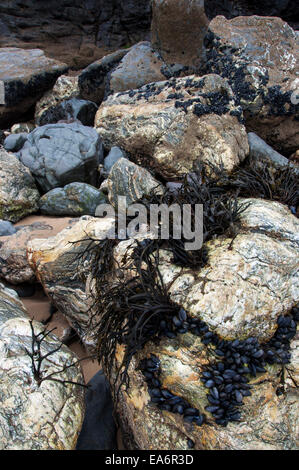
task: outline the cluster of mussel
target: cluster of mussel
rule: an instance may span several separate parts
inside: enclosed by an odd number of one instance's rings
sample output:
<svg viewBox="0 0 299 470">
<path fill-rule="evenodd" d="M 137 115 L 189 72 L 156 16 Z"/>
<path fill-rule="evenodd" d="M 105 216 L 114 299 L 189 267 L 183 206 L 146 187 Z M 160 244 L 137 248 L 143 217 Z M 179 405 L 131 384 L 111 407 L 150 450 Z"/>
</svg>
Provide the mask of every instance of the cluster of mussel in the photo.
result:
<svg viewBox="0 0 299 470">
<path fill-rule="evenodd" d="M 254 376 L 258 373 L 266 372 L 265 365 L 277 363 L 283 365 L 290 362 L 290 341 L 294 338 L 299 320 L 299 308 L 295 306 L 290 314 L 278 318 L 278 328 L 270 341 L 261 345 L 256 338 L 252 337 L 242 340 L 228 341 L 222 340 L 214 333 L 210 332 L 208 326 L 201 320 L 188 317 L 185 311 L 181 308 L 178 314 L 172 318 L 172 325 L 169 321 L 161 320 L 161 329 L 167 337 L 173 338 L 179 333 L 185 333 L 189 331 L 200 337 L 204 344 L 215 346 L 209 350 L 215 355 L 216 361 L 203 371 L 201 379 L 204 384 L 209 390 L 207 397 L 209 404 L 205 409 L 215 418 L 216 423 L 226 427 L 229 421 L 240 421 L 241 414 L 238 408 L 243 405 L 243 398 L 251 395 L 248 376 Z M 167 389 L 163 388 L 159 379 L 160 370 L 160 360 L 152 354 L 150 358 L 143 359 L 140 363 L 140 368 L 146 380 L 151 399 L 160 409 L 183 415 L 185 422 L 192 423 L 200 426 L 207 421 L 205 414 L 194 408 L 183 398 L 175 395 Z M 191 446 L 191 440 L 187 445 Z"/>
</svg>

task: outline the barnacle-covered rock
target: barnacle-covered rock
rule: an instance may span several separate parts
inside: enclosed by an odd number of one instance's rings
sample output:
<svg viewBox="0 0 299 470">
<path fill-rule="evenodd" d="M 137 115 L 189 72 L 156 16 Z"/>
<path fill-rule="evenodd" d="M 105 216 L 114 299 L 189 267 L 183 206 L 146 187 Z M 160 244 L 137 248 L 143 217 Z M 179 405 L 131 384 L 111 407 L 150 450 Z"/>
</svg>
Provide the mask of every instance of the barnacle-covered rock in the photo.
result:
<svg viewBox="0 0 299 470">
<path fill-rule="evenodd" d="M 77 439 L 82 425 L 84 414 L 84 388 L 77 386 L 44 379 L 39 386 L 33 375 L 31 359 L 25 350 L 31 351 L 32 345 L 32 334 L 30 324 L 25 309 L 15 293 L 0 284 L 0 420 L 0 450 L 70 450 L 75 448 Z M 41 368 L 41 376 L 45 377 L 50 374 L 60 371 L 65 365 L 70 365 L 78 359 L 64 345 L 60 350 L 50 355 L 43 362 Z M 56 379 L 84 383 L 80 365 L 78 364 L 52 376 Z M 53 335 L 49 335 L 42 343 L 41 350 L 42 355 L 49 353 L 59 346 L 59 342 Z M 37 335 L 43 330 L 41 323 L 33 322 L 34 330 Z"/>
<path fill-rule="evenodd" d="M 0 147 L 0 218 L 6 220 L 13 222 L 16 222 L 27 215 L 38 210 L 39 193 L 34 180 L 30 172 L 18 159 L 15 155 L 6 151 Z"/>
<path fill-rule="evenodd" d="M 205 40 L 208 61 L 207 68 L 210 73 L 216 73 L 227 79 L 235 94 L 238 102 L 243 108 L 247 129 L 256 133 L 279 152 L 290 154 L 298 148 L 299 142 L 298 120 L 299 106 L 296 96 L 298 89 L 298 64 L 299 48 L 296 38 L 296 34 L 289 25 L 279 18 L 253 16 L 245 17 L 238 17 L 228 21 L 222 16 L 218 16 L 211 21 Z"/>
<path fill-rule="evenodd" d="M 241 107 L 236 105 L 233 93 L 225 80 L 214 74 L 199 78 L 194 75 L 187 77 L 161 82 L 155 82 L 144 86 L 138 89 L 111 95 L 100 107 L 95 119 L 95 125 L 104 145 L 108 149 L 115 145 L 130 153 L 137 163 L 145 162 L 154 168 L 166 178 L 174 178 L 191 171 L 196 163 L 203 162 L 218 163 L 222 160 L 225 170 L 230 171 L 241 163 L 248 154 L 249 150 L 245 127 L 241 124 L 242 114 Z"/>
</svg>

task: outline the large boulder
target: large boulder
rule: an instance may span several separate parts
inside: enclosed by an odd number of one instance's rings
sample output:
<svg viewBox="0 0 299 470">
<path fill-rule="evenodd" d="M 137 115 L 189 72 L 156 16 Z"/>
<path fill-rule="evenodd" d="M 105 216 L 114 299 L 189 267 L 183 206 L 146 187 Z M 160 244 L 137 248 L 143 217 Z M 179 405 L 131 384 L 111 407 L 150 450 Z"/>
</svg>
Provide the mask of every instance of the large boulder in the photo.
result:
<svg viewBox="0 0 299 470">
<path fill-rule="evenodd" d="M 20 161 L 30 169 L 44 193 L 56 187 L 60 187 L 73 182 L 84 182 L 92 184 L 96 184 L 97 180 L 97 168 L 99 164 L 103 159 L 103 152 L 101 140 L 94 129 L 75 123 L 67 124 L 63 123 L 47 125 L 37 128 L 27 136 L 27 140 L 24 146 L 18 154 Z"/>
<path fill-rule="evenodd" d="M 102 219 L 89 216 L 84 216 L 71 227 L 65 229 L 53 237 L 44 239 L 37 239 L 29 241 L 27 247 L 28 261 L 38 280 L 51 300 L 63 314 L 85 343 L 94 345 L 89 335 L 92 306 L 94 302 L 94 281 L 91 268 L 94 258 L 94 252 L 87 249 L 92 239 L 99 240 L 107 234 L 114 232 L 114 219 Z M 84 256 L 84 249 L 87 250 Z"/>
<path fill-rule="evenodd" d="M 298 393 L 295 383 L 299 373 L 298 334 L 291 343 L 291 363 L 282 371 L 279 365 L 266 366 L 266 371 L 254 377 L 250 376 L 248 383 L 253 386 L 250 394 L 244 398 L 239 423 L 230 422 L 225 428 L 216 423 L 205 408 L 212 403 L 207 400 L 207 390 L 202 381 L 202 373 L 217 360 L 213 348 L 207 348 L 198 336 L 189 331 L 174 338 L 162 337 L 160 341 L 149 342 L 141 352 L 134 356 L 129 368 L 129 386 L 127 390 L 122 389 L 115 402 L 124 436 L 131 436 L 126 442 L 126 446 L 131 449 L 187 450 L 190 444 L 199 450 L 297 449 L 298 445 Z M 192 270 L 173 265 L 168 253 L 160 253 L 160 270 L 165 286 L 169 288 L 170 298 L 184 308 L 193 319 L 203 320 L 211 331 L 226 340 L 243 340 L 254 336 L 260 344 L 270 339 L 276 331 L 278 315 L 288 313 L 299 301 L 298 255 L 299 249 L 298 221 L 285 206 L 278 203 L 261 200 L 248 199 L 241 202 L 249 206 L 241 215 L 238 235 L 232 243 L 231 239 L 216 239 L 207 244 L 209 260 L 205 268 Z M 184 399 L 188 404 L 191 413 L 193 408 L 207 415 L 208 422 L 200 427 L 187 424 L 181 415 L 170 409 L 161 412 L 150 399 L 158 396 L 157 388 L 149 393 L 140 365 L 143 358 L 151 358 L 152 353 L 160 360 L 159 387 L 175 395 Z M 135 243 L 131 240 L 121 242 L 117 248 L 117 267 L 128 263 L 128 250 Z M 124 348 L 119 346 L 116 353 L 116 367 L 122 363 Z M 113 385 L 115 377 L 113 373 L 110 380 Z M 282 382 L 284 386 L 281 394 Z"/>
<path fill-rule="evenodd" d="M 29 171 L 17 158 L 14 154 L 9 153 L 0 147 L 0 219 L 16 222 L 27 215 L 34 212 L 38 209 L 39 194 L 33 178 Z"/>
<path fill-rule="evenodd" d="M 53 236 L 66 227 L 71 223 L 70 218 L 51 219 L 40 216 L 35 216 L 36 221 L 28 225 L 24 225 L 14 228 L 15 233 L 9 234 L 4 234 L 0 233 L 0 277 L 12 284 L 16 285 L 27 282 L 36 282 L 35 274 L 29 265 L 27 258 L 27 245 L 28 241 L 37 238 L 44 238 L 48 236 Z"/>
<path fill-rule="evenodd" d="M 299 108 L 298 100 L 293 99 L 294 92 L 298 89 L 297 64 L 299 53 L 299 45 L 296 39 L 296 34 L 288 24 L 278 18 L 262 17 L 256 16 L 235 18 L 227 21 L 222 15 L 211 21 L 205 41 L 208 59 L 207 68 L 210 73 L 216 73 L 227 79 L 237 99 L 237 103 L 241 105 L 244 111 L 247 129 L 256 133 L 270 145 L 283 154 L 290 154 L 298 148 L 299 142 L 298 118 Z"/>
<path fill-rule="evenodd" d="M 242 112 L 240 107 L 235 104 L 234 96 L 226 81 L 217 75 L 208 75 L 201 78 L 192 76 L 149 84 L 136 90 L 111 95 L 100 107 L 95 119 L 95 125 L 104 145 L 108 149 L 116 145 L 129 153 L 137 163 L 145 163 L 153 168 L 165 178 L 175 178 L 191 171 L 198 162 L 206 162 L 215 163 L 222 161 L 226 170 L 230 171 L 246 158 L 249 150 L 247 136 L 242 122 Z"/>
<path fill-rule="evenodd" d="M 153 10 L 152 26 L 151 27 L 153 47 L 160 53 L 165 62 L 169 64 L 178 63 L 187 66 L 191 66 L 196 70 L 200 69 L 203 65 L 204 61 L 204 50 L 203 41 L 207 30 L 208 20 L 205 13 L 204 4 L 204 0 L 153 0 L 152 6 Z"/>
<path fill-rule="evenodd" d="M 25 50 L 16 48 L 7 48 L 0 49 L 0 125 L 7 127 L 7 123 L 25 114 L 29 109 L 41 97 L 44 92 L 52 87 L 59 76 L 63 74 L 68 68 L 65 64 L 46 57 L 43 51 L 38 49 Z"/>
<path fill-rule="evenodd" d="M 57 350 L 61 344 L 54 335 L 49 335 L 41 342 L 40 355 L 49 355 L 42 362 L 38 381 L 33 372 L 32 360 L 26 351 L 31 352 L 33 338 L 29 320 L 26 316 L 26 311 L 17 294 L 0 284 L 0 407 L 0 450 L 71 450 L 75 448 L 77 439 L 82 425 L 84 414 L 84 387 L 60 382 L 69 381 L 83 383 L 83 377 L 80 364 L 78 364 L 76 356 L 64 346 Z M 34 335 L 42 334 L 43 328 L 41 324 L 33 321 Z M 48 379 L 44 380 L 49 374 L 54 374 L 52 378 L 58 381 Z"/>
<path fill-rule="evenodd" d="M 209 19 L 213 19 L 215 16 L 222 15 L 229 19 L 238 16 L 252 16 L 252 15 L 281 17 L 283 20 L 288 22 L 294 29 L 298 29 L 299 25 L 299 6 L 297 0 L 218 0 L 205 0 L 205 10 Z"/>
<path fill-rule="evenodd" d="M 26 7 L 21 7 L 18 0 L 2 0 L 0 7 L 0 47 L 13 46 L 28 48 L 37 47 L 46 51 L 47 55 L 66 62 L 69 66 L 81 68 L 98 59 L 107 53 L 120 47 L 125 47 L 149 38 L 151 17 L 150 0 L 116 0 L 112 2 L 104 0 L 87 0 L 71 2 L 67 0 L 48 0 L 46 5 L 34 0 L 26 0 Z"/>
</svg>

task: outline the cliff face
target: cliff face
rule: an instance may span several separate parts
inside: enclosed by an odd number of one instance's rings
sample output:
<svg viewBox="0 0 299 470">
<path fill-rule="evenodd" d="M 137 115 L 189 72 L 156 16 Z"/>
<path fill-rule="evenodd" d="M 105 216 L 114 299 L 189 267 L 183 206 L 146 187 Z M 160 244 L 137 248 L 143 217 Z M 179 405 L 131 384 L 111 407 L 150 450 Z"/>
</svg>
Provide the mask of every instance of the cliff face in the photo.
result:
<svg viewBox="0 0 299 470">
<path fill-rule="evenodd" d="M 299 29 L 299 4 L 297 0 L 221 0 L 205 0 L 205 8 L 208 18 L 211 19 L 218 15 L 222 15 L 229 19 L 239 16 L 248 16 L 252 15 L 267 16 L 276 16 L 281 18 L 288 23 L 295 29 Z"/>
<path fill-rule="evenodd" d="M 108 2 L 104 0 L 41 0 L 37 2 L 33 0 L 2 0 L 0 6 L 0 47 L 15 46 L 25 48 L 37 47 L 43 49 L 48 56 L 58 59 L 72 66 L 83 67 L 107 53 L 118 48 L 128 46 L 141 40 L 148 39 L 150 30 L 151 14 L 150 0 L 112 0 Z"/>
</svg>

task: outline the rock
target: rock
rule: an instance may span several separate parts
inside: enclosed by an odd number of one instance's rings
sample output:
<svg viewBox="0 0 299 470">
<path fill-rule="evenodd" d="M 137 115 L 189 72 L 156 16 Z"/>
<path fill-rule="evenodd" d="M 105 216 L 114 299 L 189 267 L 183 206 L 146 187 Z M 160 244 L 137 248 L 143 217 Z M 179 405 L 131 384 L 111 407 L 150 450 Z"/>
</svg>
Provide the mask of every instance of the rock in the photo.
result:
<svg viewBox="0 0 299 470">
<path fill-rule="evenodd" d="M 250 16 L 255 15 L 273 17 L 281 17 L 283 20 L 288 22 L 294 29 L 298 29 L 299 23 L 299 9 L 297 0 L 252 0 L 248 1 L 244 0 L 224 0 L 205 0 L 205 10 L 209 19 L 213 19 L 215 16 L 222 15 L 229 19 L 238 16 Z"/>
<path fill-rule="evenodd" d="M 33 47 L 37 47 L 43 49 L 49 57 L 53 57 L 66 63 L 73 68 L 82 68 L 106 54 L 118 48 L 129 46 L 139 41 L 149 39 L 151 17 L 150 0 L 116 0 L 112 2 L 104 0 L 86 0 L 69 3 L 69 0 L 49 0 L 46 7 L 33 0 L 26 0 L 26 8 L 20 8 L 19 0 L 2 0 L 0 7 L 0 28 L 1 34 L 0 47 L 13 46 L 28 48 L 28 43 Z"/>
<path fill-rule="evenodd" d="M 108 173 L 109 173 L 112 167 L 116 162 L 122 158 L 126 158 L 126 156 L 125 154 L 119 147 L 115 146 L 113 147 L 112 147 L 108 155 L 104 160 L 104 170 Z"/>
<path fill-rule="evenodd" d="M 11 134 L 5 138 L 3 145 L 6 151 L 18 152 L 23 146 L 27 138 L 28 133 L 18 133 L 14 134 Z"/>
<path fill-rule="evenodd" d="M 204 37 L 207 31 L 208 23 L 204 8 L 204 0 L 194 0 L 191 2 L 188 0 L 153 0 L 153 14 L 151 30 L 153 47 L 158 51 L 167 64 L 177 63 L 187 66 L 192 66 L 195 70 L 199 70 L 203 66 L 204 60 L 204 48 L 203 43 Z"/>
<path fill-rule="evenodd" d="M 117 449 L 116 434 L 116 426 L 113 417 L 113 404 L 110 391 L 109 383 L 101 370 L 88 382 L 89 389 L 87 391 L 85 399 L 85 406 L 86 410 L 83 424 L 77 443 L 76 450 L 108 450 Z"/>
<path fill-rule="evenodd" d="M 106 56 L 99 60 L 91 64 L 81 72 L 78 78 L 78 84 L 80 95 L 83 99 L 89 100 L 99 104 L 104 100 L 105 92 L 109 85 L 109 75 L 112 70 L 117 67 L 121 60 L 129 51 L 125 49 L 122 49 Z"/>
<path fill-rule="evenodd" d="M 96 185 L 98 164 L 103 160 L 103 153 L 101 140 L 94 129 L 75 123 L 68 124 L 60 123 L 56 124 L 49 124 L 38 128 L 29 134 L 25 144 L 18 155 L 21 162 L 30 169 L 35 178 L 42 190 L 46 192 L 56 187 L 60 187 L 73 182 L 84 182 Z"/>
<path fill-rule="evenodd" d="M 0 237 L 5 236 L 9 236 L 17 232 L 14 226 L 11 222 L 2 220 L 0 220 Z"/>
<path fill-rule="evenodd" d="M 43 51 L 38 49 L 25 50 L 11 47 L 0 48 L 0 124 L 6 125 L 8 121 L 15 120 L 25 114 L 29 109 L 41 96 L 45 91 L 53 86 L 57 78 L 67 70 L 67 66 L 65 64 L 46 57 Z"/>
<path fill-rule="evenodd" d="M 28 262 L 26 253 L 28 241 L 37 238 L 43 238 L 54 235 L 69 225 L 70 220 L 67 218 L 60 219 L 57 229 L 56 226 L 57 219 L 50 220 L 38 215 L 36 221 L 29 225 L 14 228 L 15 232 L 9 236 L 1 235 L 0 242 L 0 277 L 4 279 L 8 282 L 15 285 L 26 282 L 35 282 L 36 280 L 35 275 Z M 20 229 L 16 232 L 16 228 Z"/>
<path fill-rule="evenodd" d="M 146 196 L 153 194 L 162 195 L 164 191 L 162 184 L 152 177 L 150 173 L 146 169 L 142 168 L 125 158 L 122 158 L 113 165 L 108 177 L 108 188 L 109 192 L 108 197 L 111 204 L 116 208 L 118 204 L 118 196 L 125 196 L 127 205 L 134 203 Z"/>
<path fill-rule="evenodd" d="M 11 131 L 12 134 L 26 133 L 27 134 L 34 130 L 35 129 L 35 125 L 34 124 L 30 122 L 25 122 L 27 123 L 17 123 L 12 126 L 10 131 Z"/>
<path fill-rule="evenodd" d="M 277 396 L 276 391 L 280 386 L 280 365 L 267 366 L 266 371 L 255 378 L 249 376 L 249 383 L 253 385 L 251 396 L 244 398 L 240 423 L 230 423 L 224 428 L 216 424 L 205 410 L 208 403 L 207 390 L 201 381 L 201 374 L 209 362 L 215 362 L 215 354 L 203 345 L 200 339 L 189 332 L 170 339 L 164 337 L 158 342 L 149 342 L 139 354 L 135 355 L 129 368 L 130 386 L 126 392 L 122 388 L 115 405 L 124 435 L 132 437 L 126 441 L 127 449 L 168 450 L 187 450 L 189 437 L 193 441 L 197 450 L 294 449 L 298 446 L 296 428 L 298 409 L 298 390 L 287 373 L 284 377 L 287 383 L 284 394 Z M 277 327 L 277 316 L 287 313 L 298 303 L 299 297 L 298 267 L 297 262 L 299 248 L 298 221 L 290 212 L 287 207 L 275 202 L 252 199 L 241 201 L 250 205 L 242 214 L 237 236 L 229 249 L 231 239 L 215 239 L 207 243 L 209 255 L 208 264 L 201 269 L 193 270 L 172 265 L 169 253 L 160 251 L 160 270 L 165 286 L 169 288 L 170 298 L 184 308 L 188 314 L 195 318 L 200 318 L 208 324 L 210 330 L 227 339 L 243 339 L 254 335 L 261 342 L 271 338 Z M 150 356 L 150 352 L 161 360 L 161 373 L 159 377 L 162 387 L 187 400 L 191 406 L 208 415 L 209 423 L 202 426 L 188 426 L 180 415 L 160 410 L 151 403 L 145 380 L 139 369 L 140 359 Z M 291 342 L 292 360 L 288 367 L 295 378 L 299 374 L 299 363 L 296 351 L 299 337 L 297 332 L 297 337 Z M 122 241 L 117 247 L 117 265 L 120 269 L 124 264 L 123 257 L 132 241 Z M 125 349 L 120 345 L 117 350 L 116 366 L 120 365 Z M 116 374 L 112 374 L 111 383 L 115 392 L 117 385 L 112 385 Z M 125 262 L 130 263 L 126 256 Z"/>
<path fill-rule="evenodd" d="M 137 163 L 151 166 L 166 179 L 178 177 L 190 172 L 198 162 L 206 162 L 215 163 L 222 160 L 225 168 L 230 171 L 240 163 L 247 155 L 249 150 L 247 138 L 244 126 L 238 121 L 242 119 L 241 107 L 236 106 L 232 92 L 226 81 L 215 75 L 208 75 L 201 78 L 193 76 L 150 84 L 138 89 L 112 95 L 100 106 L 95 119 L 95 125 L 104 145 L 108 149 L 115 145 L 128 152 Z"/>
<path fill-rule="evenodd" d="M 211 21 L 205 41 L 208 62 L 206 67 L 210 73 L 217 73 L 227 79 L 237 98 L 237 103 L 241 105 L 244 111 L 247 130 L 255 132 L 278 152 L 288 155 L 298 148 L 299 142 L 298 119 L 299 104 L 292 98 L 294 90 L 298 89 L 296 70 L 296 61 L 299 55 L 299 46 L 296 42 L 295 32 L 282 19 L 255 16 L 249 17 L 239 17 L 228 21 L 221 15 Z"/>
<path fill-rule="evenodd" d="M 39 193 L 37 189 L 33 178 L 29 171 L 17 158 L 14 154 L 10 154 L 0 147 L 0 218 L 6 220 L 13 222 L 16 222 L 25 216 L 36 211 L 38 208 Z"/>
<path fill-rule="evenodd" d="M 18 298 L 12 295 L 10 290 L 1 288 L 0 293 L 0 310 L 4 312 L 0 317 L 0 420 L 0 450 L 71 450 L 75 448 L 78 435 L 82 425 L 84 414 L 84 391 L 82 387 L 69 384 L 64 384 L 50 380 L 45 380 L 39 385 L 33 374 L 31 359 L 25 350 L 32 351 L 32 336 L 29 321 L 25 316 L 25 310 Z M 60 350 L 51 354 L 42 362 L 41 371 L 42 379 L 55 372 L 54 378 L 65 381 L 71 381 L 83 383 L 83 377 L 79 363 L 59 373 L 65 365 L 70 365 L 77 360 L 76 356 L 63 345 Z M 41 354 L 44 355 L 52 352 L 61 344 L 53 335 L 49 335 L 41 344 Z M 35 334 L 40 333 L 43 329 L 41 324 L 33 322 Z"/>
<path fill-rule="evenodd" d="M 154 52 L 149 42 L 142 42 L 132 47 L 128 53 L 123 57 L 119 64 L 111 73 L 110 78 L 109 89 L 111 93 L 114 93 L 128 90 L 138 88 L 148 83 L 165 80 L 165 77 L 161 70 L 165 64 L 158 53 Z"/>
<path fill-rule="evenodd" d="M 299 174 L 299 169 L 286 158 L 277 152 L 273 149 L 264 141 L 254 133 L 250 132 L 252 133 L 248 133 L 248 139 L 250 150 L 250 156 L 258 160 L 264 160 L 273 162 L 277 167 L 284 167 L 288 166 L 293 169 L 295 173 Z"/>
<path fill-rule="evenodd" d="M 99 204 L 107 202 L 107 200 L 99 190 L 89 184 L 83 183 L 71 183 L 62 188 L 57 188 L 53 189 L 41 197 L 39 204 L 40 209 L 43 214 L 54 215 L 67 215 L 71 216 L 94 215 L 96 208 Z"/>
<path fill-rule="evenodd" d="M 90 314 L 94 296 L 94 284 L 90 267 L 95 253 L 88 252 L 82 258 L 82 254 L 89 244 L 89 237 L 100 239 L 105 238 L 106 234 L 114 233 L 114 219 L 102 218 L 94 218 L 90 216 L 83 216 L 71 227 L 67 228 L 51 238 L 40 240 L 36 239 L 28 242 L 27 249 L 28 261 L 37 278 L 42 285 L 46 293 L 59 310 L 67 319 L 69 323 L 76 331 L 86 345 L 94 345 L 90 333 Z"/>
<path fill-rule="evenodd" d="M 76 120 L 84 125 L 93 127 L 94 122 L 94 118 L 98 108 L 96 104 L 92 102 L 84 100 L 80 100 L 76 98 L 73 98 L 69 100 L 63 101 L 56 106 L 48 108 L 40 117 L 37 124 L 41 126 L 52 123 L 58 122 L 62 120 Z"/>
<path fill-rule="evenodd" d="M 61 102 L 75 98 L 80 98 L 80 93 L 78 83 L 78 76 L 61 75 L 57 80 L 53 88 L 44 94 L 42 98 L 36 103 L 35 112 L 35 121 L 39 124 L 41 118 L 49 109 L 56 108 Z M 31 132 L 32 128 L 29 132 Z"/>
</svg>

